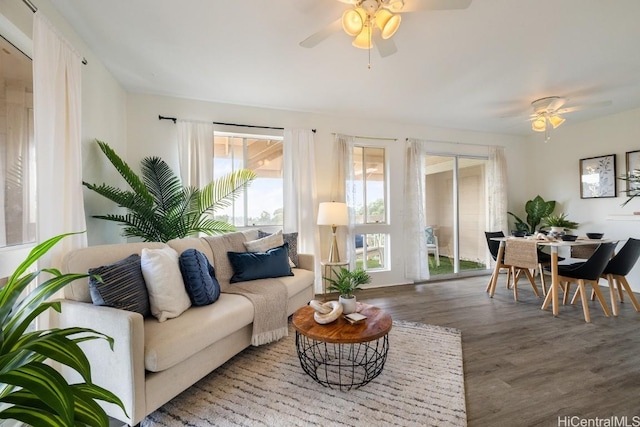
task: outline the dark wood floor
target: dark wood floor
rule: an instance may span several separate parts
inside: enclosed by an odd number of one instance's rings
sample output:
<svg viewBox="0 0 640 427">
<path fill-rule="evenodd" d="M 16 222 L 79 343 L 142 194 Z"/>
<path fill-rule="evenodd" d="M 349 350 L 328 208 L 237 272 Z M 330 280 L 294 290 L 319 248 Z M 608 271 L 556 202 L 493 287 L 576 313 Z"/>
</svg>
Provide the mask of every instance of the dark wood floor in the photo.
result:
<svg viewBox="0 0 640 427">
<path fill-rule="evenodd" d="M 493 300 L 485 292 L 488 276 L 432 283 L 362 290 L 358 293 L 359 301 L 370 303 L 388 310 L 394 319 L 413 321 L 458 328 L 462 334 L 468 426 L 472 427 L 491 426 L 547 426 L 572 425 L 558 423 L 558 417 L 604 418 L 628 416 L 628 423 L 640 422 L 640 316 L 628 301 L 620 305 L 618 318 L 606 318 L 595 302 L 590 304 L 592 324 L 585 324 L 581 306 L 561 306 L 559 316 L 555 319 L 550 312 L 539 309 L 543 300 L 536 298 L 526 281 L 519 283 L 519 302 L 514 302 L 512 292 L 505 288 L 506 277 L 501 276 Z"/>
</svg>

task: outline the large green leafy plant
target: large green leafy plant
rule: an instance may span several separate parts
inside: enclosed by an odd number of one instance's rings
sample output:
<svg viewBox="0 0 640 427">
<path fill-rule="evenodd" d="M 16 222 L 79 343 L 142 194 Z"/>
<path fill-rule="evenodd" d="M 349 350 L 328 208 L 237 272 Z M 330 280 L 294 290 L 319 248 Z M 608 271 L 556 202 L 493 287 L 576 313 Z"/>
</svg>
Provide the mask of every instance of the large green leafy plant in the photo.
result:
<svg viewBox="0 0 640 427">
<path fill-rule="evenodd" d="M 538 194 L 534 199 L 527 201 L 525 205 L 526 222 L 511 212 L 507 213 L 514 218 L 516 230 L 520 231 L 524 231 L 531 234 L 535 233 L 541 223 L 543 218 L 548 217 L 553 211 L 556 205 L 556 201 L 546 201 Z"/>
<path fill-rule="evenodd" d="M 109 426 L 108 416 L 95 400 L 117 404 L 126 412 L 120 399 L 110 392 L 92 383 L 89 361 L 78 344 L 87 340 L 105 339 L 113 349 L 113 339 L 105 335 L 90 329 L 74 327 L 69 328 L 28 331 L 29 324 L 38 316 L 50 308 L 61 311 L 60 301 L 46 301 L 56 292 L 75 279 L 87 278 L 88 274 L 62 274 L 53 268 L 29 272 L 29 267 L 68 233 L 46 241 L 36 246 L 19 266 L 0 291 L 0 419 L 13 419 L 35 426 L 54 426 L 67 427 L 76 425 Z M 55 361 L 78 372 L 84 382 L 69 384 L 60 373 L 50 366 L 46 361 Z M 22 298 L 21 296 L 31 282 L 35 280 L 43 271 L 52 276 Z"/>
<path fill-rule="evenodd" d="M 201 189 L 193 187 L 183 186 L 180 180 L 168 165 L 158 157 L 146 157 L 141 161 L 142 177 L 138 176 L 115 152 L 106 142 L 97 141 L 101 150 L 129 185 L 132 190 L 124 190 L 105 184 L 98 185 L 83 182 L 83 185 L 128 210 L 126 214 L 95 215 L 94 218 L 117 222 L 124 226 L 122 235 L 126 237 L 138 237 L 145 241 L 153 241 L 166 242 L 172 239 L 194 235 L 200 232 L 210 235 L 235 231 L 235 227 L 227 222 L 212 219 L 216 210 L 228 207 L 247 185 L 255 179 L 256 173 L 247 169 L 241 169 L 214 180 Z"/>
</svg>

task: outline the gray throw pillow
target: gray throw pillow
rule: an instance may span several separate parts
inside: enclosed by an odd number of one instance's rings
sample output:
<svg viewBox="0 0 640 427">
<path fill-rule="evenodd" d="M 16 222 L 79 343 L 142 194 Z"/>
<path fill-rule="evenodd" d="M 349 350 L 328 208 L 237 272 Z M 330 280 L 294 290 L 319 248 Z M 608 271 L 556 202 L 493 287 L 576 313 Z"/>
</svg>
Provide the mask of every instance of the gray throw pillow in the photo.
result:
<svg viewBox="0 0 640 427">
<path fill-rule="evenodd" d="M 294 232 L 292 233 L 283 233 L 283 241 L 288 244 L 288 254 L 295 267 L 299 267 L 298 247 L 297 244 L 298 236 L 298 232 Z M 267 233 L 258 229 L 258 238 L 260 239 L 271 235 L 271 233 Z"/>
<path fill-rule="evenodd" d="M 133 254 L 126 258 L 112 264 L 89 269 L 88 273 L 92 275 L 100 275 L 102 282 L 93 277 L 89 277 L 89 287 L 92 300 L 94 305 L 107 306 L 139 313 L 146 317 L 151 314 L 148 294 L 141 268 L 141 259 L 139 255 Z"/>
</svg>

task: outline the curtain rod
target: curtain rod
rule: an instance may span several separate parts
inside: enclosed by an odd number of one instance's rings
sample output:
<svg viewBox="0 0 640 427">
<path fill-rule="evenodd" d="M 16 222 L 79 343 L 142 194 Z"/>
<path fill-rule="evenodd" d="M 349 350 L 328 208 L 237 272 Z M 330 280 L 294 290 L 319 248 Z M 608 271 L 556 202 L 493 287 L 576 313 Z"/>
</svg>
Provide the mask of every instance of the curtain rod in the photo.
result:
<svg viewBox="0 0 640 427">
<path fill-rule="evenodd" d="M 233 126 L 237 127 L 258 128 L 263 129 L 284 130 L 284 127 L 274 127 L 254 125 L 238 124 L 233 123 L 217 122 L 211 122 L 212 124 L 221 125 Z M 173 117 L 167 117 L 160 115 L 158 117 L 159 120 L 171 120 L 174 124 L 177 122 L 177 118 Z M 312 129 L 312 133 L 316 133 L 316 129 Z"/>
<path fill-rule="evenodd" d="M 36 13 L 38 10 L 36 6 L 29 0 L 22 0 L 25 5 L 34 13 Z M 87 65 L 88 63 L 89 62 L 85 59 L 83 56 L 81 61 L 83 65 Z"/>
<path fill-rule="evenodd" d="M 364 136 L 360 136 L 344 135 L 347 136 L 352 136 L 353 138 L 360 139 L 380 140 L 395 141 L 399 140 L 396 138 L 375 137 Z M 337 133 L 332 133 L 333 136 L 337 135 Z"/>
<path fill-rule="evenodd" d="M 463 145 L 477 147 L 484 147 L 488 148 L 497 147 L 504 147 L 500 145 L 494 145 L 478 144 L 459 142 L 454 141 L 438 140 L 429 140 L 431 139 L 424 140 L 416 138 L 406 138 L 405 141 L 409 141 L 411 139 L 415 139 L 419 141 L 429 142 L 436 143 L 441 143 L 459 145 Z"/>
</svg>

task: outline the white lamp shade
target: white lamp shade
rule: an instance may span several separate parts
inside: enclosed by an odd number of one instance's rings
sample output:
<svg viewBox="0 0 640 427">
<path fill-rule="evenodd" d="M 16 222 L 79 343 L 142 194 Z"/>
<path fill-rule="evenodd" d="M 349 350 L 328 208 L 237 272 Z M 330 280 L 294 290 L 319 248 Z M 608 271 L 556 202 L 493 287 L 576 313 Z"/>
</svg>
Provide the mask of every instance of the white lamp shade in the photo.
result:
<svg viewBox="0 0 640 427">
<path fill-rule="evenodd" d="M 357 48 L 364 49 L 371 49 L 372 45 L 370 34 L 370 24 L 368 24 L 363 27 L 361 32 L 357 35 L 355 39 L 353 40 L 352 45 Z"/>
<path fill-rule="evenodd" d="M 549 121 L 553 127 L 554 129 L 561 125 L 563 122 L 564 124 L 565 119 L 560 116 L 556 115 L 554 115 L 549 117 Z"/>
<path fill-rule="evenodd" d="M 376 24 L 381 31 L 381 35 L 383 39 L 387 39 L 394 35 L 399 27 L 401 20 L 401 15 L 394 15 L 386 9 L 380 9 L 376 14 L 375 18 Z"/>
<path fill-rule="evenodd" d="M 352 36 L 356 36 L 361 32 L 364 25 L 364 20 L 366 16 L 366 12 L 361 8 L 356 9 L 351 9 L 347 10 L 343 13 L 342 20 L 342 25 L 344 30 L 348 35 Z"/>
<path fill-rule="evenodd" d="M 348 207 L 345 203 L 337 202 L 324 202 L 319 205 L 317 224 L 320 225 L 348 225 L 349 223 Z"/>
<path fill-rule="evenodd" d="M 532 121 L 532 130 L 536 131 L 537 132 L 544 132 L 546 129 L 546 120 L 544 116 L 540 116 L 536 118 L 536 119 Z"/>
</svg>

